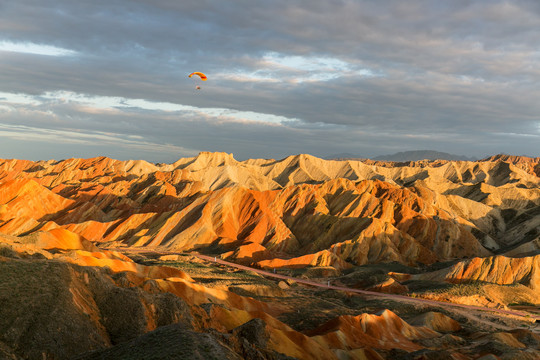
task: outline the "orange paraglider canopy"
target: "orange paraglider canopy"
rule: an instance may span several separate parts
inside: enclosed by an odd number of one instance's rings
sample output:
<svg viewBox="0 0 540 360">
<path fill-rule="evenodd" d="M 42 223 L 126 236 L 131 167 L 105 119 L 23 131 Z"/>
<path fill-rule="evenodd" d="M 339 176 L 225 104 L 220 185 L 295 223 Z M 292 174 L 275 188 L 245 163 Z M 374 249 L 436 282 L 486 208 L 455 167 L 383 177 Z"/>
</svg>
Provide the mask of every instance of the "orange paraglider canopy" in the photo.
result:
<svg viewBox="0 0 540 360">
<path fill-rule="evenodd" d="M 198 75 L 200 77 L 202 81 L 206 81 L 207 79 L 207 77 L 204 73 L 200 72 L 194 72 L 189 75 L 190 79 L 193 75 Z"/>
</svg>

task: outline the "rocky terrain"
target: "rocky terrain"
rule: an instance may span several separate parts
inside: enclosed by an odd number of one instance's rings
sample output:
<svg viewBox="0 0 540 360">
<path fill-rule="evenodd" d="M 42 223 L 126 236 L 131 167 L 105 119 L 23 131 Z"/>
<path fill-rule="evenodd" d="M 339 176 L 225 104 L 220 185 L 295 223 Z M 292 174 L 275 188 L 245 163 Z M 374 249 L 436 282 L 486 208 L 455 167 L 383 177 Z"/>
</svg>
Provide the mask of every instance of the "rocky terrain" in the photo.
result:
<svg viewBox="0 0 540 360">
<path fill-rule="evenodd" d="M 281 160 L 255 159 L 241 162 L 224 153 L 204 153 L 166 165 L 101 158 L 48 161 L 0 160 L 0 359 L 153 359 L 169 358 L 212 359 L 314 359 L 475 359 L 492 355 L 504 359 L 540 359 L 540 327 L 534 323 L 540 311 L 540 196 L 539 159 L 501 155 L 478 161 L 422 161 L 402 163 L 372 161 L 324 160 L 306 155 L 291 156 Z M 191 256 L 195 252 L 253 267 L 347 287 L 440 301 L 442 305 L 413 303 L 311 287 L 221 266 Z M 520 311 L 520 316 L 444 306 L 445 302 Z M 144 250 L 138 255 L 105 249 Z M 179 255 L 159 256 L 157 251 L 168 251 Z"/>
</svg>

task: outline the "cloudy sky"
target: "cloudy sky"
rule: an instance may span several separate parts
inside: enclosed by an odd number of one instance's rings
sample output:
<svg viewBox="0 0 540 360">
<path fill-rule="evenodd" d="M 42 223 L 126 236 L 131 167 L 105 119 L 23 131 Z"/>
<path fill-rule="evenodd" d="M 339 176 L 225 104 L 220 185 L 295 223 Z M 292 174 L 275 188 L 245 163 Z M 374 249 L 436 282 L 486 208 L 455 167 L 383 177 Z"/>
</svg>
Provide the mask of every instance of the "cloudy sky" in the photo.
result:
<svg viewBox="0 0 540 360">
<path fill-rule="evenodd" d="M 205 151 L 232 152 L 236 159 L 259 158 L 281 158 L 292 154 L 307 153 L 321 157 L 344 153 L 368 157 L 410 150 L 428 149 L 481 158 L 498 153 L 540 156 L 540 1 L 475 0 L 389 0 L 385 1 L 325 0 L 0 0 L 0 158 L 49 159 L 104 156 L 120 159 L 143 159 L 155 162 L 170 162 Z M 188 75 L 196 70 L 207 74 L 207 82 Z"/>
</svg>

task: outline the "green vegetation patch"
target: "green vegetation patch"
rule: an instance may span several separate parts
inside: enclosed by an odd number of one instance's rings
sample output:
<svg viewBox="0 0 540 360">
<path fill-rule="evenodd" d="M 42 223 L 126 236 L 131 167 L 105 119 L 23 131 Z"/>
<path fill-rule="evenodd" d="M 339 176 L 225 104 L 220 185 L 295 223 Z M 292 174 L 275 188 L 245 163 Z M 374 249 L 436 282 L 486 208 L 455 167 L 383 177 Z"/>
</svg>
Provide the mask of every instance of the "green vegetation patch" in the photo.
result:
<svg viewBox="0 0 540 360">
<path fill-rule="evenodd" d="M 432 293 L 440 295 L 445 294 L 451 296 L 461 297 L 474 296 L 485 296 L 486 294 L 484 290 L 485 282 L 478 281 L 474 281 L 458 283 L 447 283 L 428 281 L 423 280 L 421 281 L 410 281 L 406 283 L 412 293 L 419 295 Z"/>
</svg>

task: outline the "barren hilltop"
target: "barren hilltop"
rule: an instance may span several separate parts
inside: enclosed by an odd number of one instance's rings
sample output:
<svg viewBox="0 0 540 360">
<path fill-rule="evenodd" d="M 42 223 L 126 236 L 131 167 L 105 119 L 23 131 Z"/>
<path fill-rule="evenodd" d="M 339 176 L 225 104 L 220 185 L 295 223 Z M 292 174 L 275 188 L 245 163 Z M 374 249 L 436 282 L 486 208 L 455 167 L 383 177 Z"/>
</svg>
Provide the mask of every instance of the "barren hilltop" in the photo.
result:
<svg viewBox="0 0 540 360">
<path fill-rule="evenodd" d="M 267 159 L 235 160 L 231 154 L 202 152 L 197 157 L 181 159 L 171 164 L 154 164 L 143 161 L 119 161 L 103 157 L 54 161 L 0 160 L 0 359 L 149 359 L 153 358 L 228 359 L 476 359 L 492 355 L 504 359 L 540 359 L 540 327 L 534 323 L 540 314 L 540 159 L 500 155 L 477 161 L 428 160 L 405 162 L 326 160 L 307 155 L 294 155 L 281 160 Z M 200 259 L 198 254 L 290 277 L 286 281 Z M 382 294 L 401 294 L 409 297 L 386 297 L 348 292 L 347 288 Z M 301 278 L 327 285 L 325 289 L 292 280 Z M 468 310 L 451 304 L 477 306 Z M 341 290 L 327 288 L 331 283 Z"/>
</svg>

